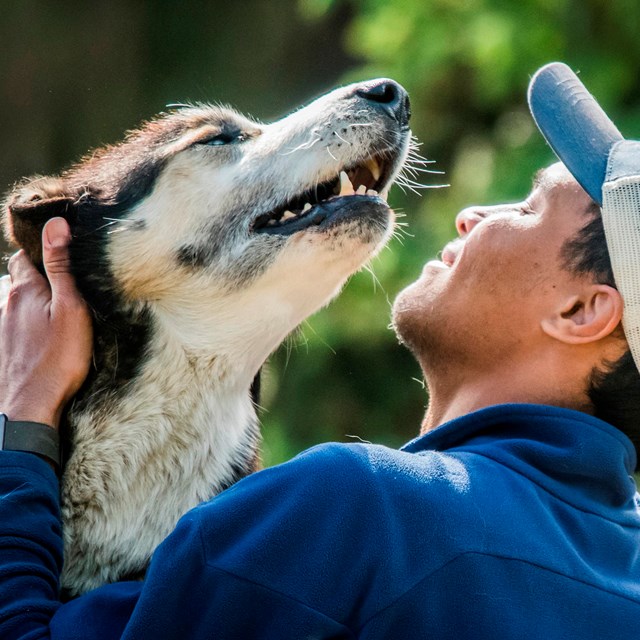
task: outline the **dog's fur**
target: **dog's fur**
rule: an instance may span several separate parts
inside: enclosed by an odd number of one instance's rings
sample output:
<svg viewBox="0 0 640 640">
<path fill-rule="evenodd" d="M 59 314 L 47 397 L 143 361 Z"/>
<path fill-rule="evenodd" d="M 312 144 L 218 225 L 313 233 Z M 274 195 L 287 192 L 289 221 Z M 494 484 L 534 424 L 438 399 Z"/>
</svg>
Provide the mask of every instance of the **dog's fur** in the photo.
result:
<svg viewBox="0 0 640 640">
<path fill-rule="evenodd" d="M 65 549 L 63 584 L 71 595 L 144 571 L 153 550 L 188 509 L 209 498 L 256 468 L 259 431 L 249 386 L 266 358 L 303 319 L 334 297 L 346 279 L 381 247 L 392 231 L 393 215 L 383 199 L 372 194 L 329 198 L 288 224 L 276 225 L 266 216 L 290 201 L 293 209 L 326 195 L 343 168 L 356 181 L 386 192 L 406 157 L 409 135 L 406 119 L 363 96 L 363 85 L 352 85 L 333 92 L 276 123 L 264 127 L 228 109 L 211 106 L 184 107 L 168 113 L 132 132 L 123 143 L 97 151 L 59 177 L 35 178 L 19 184 L 6 199 L 5 222 L 9 239 L 41 265 L 41 228 L 48 218 L 62 215 L 71 224 L 71 268 L 94 316 L 95 344 L 94 367 L 68 412 L 62 497 Z M 384 171 L 377 181 L 361 166 L 374 157 Z"/>
</svg>

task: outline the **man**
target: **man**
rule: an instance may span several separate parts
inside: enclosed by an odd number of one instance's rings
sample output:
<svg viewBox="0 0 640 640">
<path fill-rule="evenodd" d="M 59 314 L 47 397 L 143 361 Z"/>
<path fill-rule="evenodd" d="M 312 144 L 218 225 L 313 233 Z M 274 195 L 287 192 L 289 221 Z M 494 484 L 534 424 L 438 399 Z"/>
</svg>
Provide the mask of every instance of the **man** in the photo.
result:
<svg viewBox="0 0 640 640">
<path fill-rule="evenodd" d="M 477 639 L 633 638 L 640 632 L 640 503 L 632 478 L 640 436 L 640 375 L 633 361 L 640 355 L 638 224 L 640 213 L 640 146 L 623 140 L 567 66 L 555 64 L 542 69 L 531 82 L 530 103 L 537 122 L 564 163 L 539 172 L 529 198 L 522 204 L 467 208 L 457 218 L 460 239 L 445 248 L 441 261 L 429 261 L 418 281 L 400 294 L 393 313 L 398 334 L 420 360 L 431 397 L 421 436 L 399 451 L 373 445 L 321 445 L 278 467 L 259 472 L 186 515 L 155 554 L 144 582 L 108 585 L 61 606 L 56 595 L 61 553 L 56 477 L 47 463 L 31 452 L 0 451 L 0 637 L 4 638 L 438 638 Z M 35 272 L 20 254 L 10 263 L 15 292 L 2 315 L 0 381 L 8 392 L 4 406 L 11 419 L 55 423 L 63 402 L 73 393 L 87 368 L 88 319 L 64 271 L 66 227 L 56 220 L 45 229 L 44 255 L 51 286 L 51 305 Z M 21 313 L 49 346 L 44 355 L 30 349 Z M 50 368 L 57 358 L 65 358 L 53 381 Z"/>
</svg>

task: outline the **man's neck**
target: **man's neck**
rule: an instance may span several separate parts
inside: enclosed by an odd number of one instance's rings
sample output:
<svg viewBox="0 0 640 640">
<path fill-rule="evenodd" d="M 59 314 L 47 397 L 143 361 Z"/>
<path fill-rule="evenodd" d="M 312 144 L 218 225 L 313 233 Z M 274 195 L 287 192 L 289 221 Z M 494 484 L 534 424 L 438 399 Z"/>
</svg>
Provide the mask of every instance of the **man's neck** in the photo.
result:
<svg viewBox="0 0 640 640">
<path fill-rule="evenodd" d="M 469 380 L 459 380 L 453 384 L 427 377 L 427 384 L 430 400 L 421 428 L 421 435 L 449 421 L 480 409 L 498 404 L 513 403 L 523 403 L 542 404 L 574 409 L 592 414 L 592 406 L 584 388 L 575 384 L 577 377 L 572 375 L 573 389 L 563 376 L 553 376 L 550 371 L 538 371 L 533 363 L 520 368 L 512 367 L 505 371 L 470 376 Z"/>
</svg>

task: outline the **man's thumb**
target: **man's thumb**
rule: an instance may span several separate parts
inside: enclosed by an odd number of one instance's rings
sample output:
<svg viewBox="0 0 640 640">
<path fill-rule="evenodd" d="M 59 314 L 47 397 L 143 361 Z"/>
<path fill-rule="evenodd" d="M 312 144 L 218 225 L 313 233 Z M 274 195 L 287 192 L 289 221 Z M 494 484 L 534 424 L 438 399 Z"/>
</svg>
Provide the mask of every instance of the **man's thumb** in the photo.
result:
<svg viewBox="0 0 640 640">
<path fill-rule="evenodd" d="M 43 263 L 52 291 L 54 300 L 59 295 L 65 296 L 75 291 L 75 284 L 70 272 L 70 264 L 68 247 L 71 237 L 70 231 L 67 221 L 60 217 L 56 217 L 49 220 L 44 226 L 42 239 L 43 245 Z"/>
</svg>

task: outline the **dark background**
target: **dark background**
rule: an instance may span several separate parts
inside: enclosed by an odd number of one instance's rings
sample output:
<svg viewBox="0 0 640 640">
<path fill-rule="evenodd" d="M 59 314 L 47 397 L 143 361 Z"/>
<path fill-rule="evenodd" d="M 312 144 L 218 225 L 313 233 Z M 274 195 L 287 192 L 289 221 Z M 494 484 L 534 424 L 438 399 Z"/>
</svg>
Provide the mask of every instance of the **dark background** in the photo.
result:
<svg viewBox="0 0 640 640">
<path fill-rule="evenodd" d="M 412 95 L 414 132 L 423 142 L 422 152 L 447 174 L 426 176 L 424 184 L 450 183 L 452 188 L 425 190 L 423 197 L 394 188 L 390 201 L 410 225 L 401 242 L 397 239 L 372 263 L 379 284 L 366 271 L 354 277 L 339 300 L 312 318 L 269 360 L 264 397 L 265 464 L 277 463 L 316 441 L 358 438 L 397 445 L 415 435 L 427 400 L 418 368 L 389 330 L 389 306 L 399 290 L 417 276 L 421 267 L 454 234 L 453 217 L 466 204 L 523 198 L 535 170 L 553 158 L 534 128 L 526 108 L 525 91 L 531 74 L 546 61 L 563 60 L 582 73 L 585 82 L 629 137 L 640 136 L 640 4 L 635 0 L 297 0 L 203 2 L 154 0 L 95 2 L 0 1 L 0 185 L 5 188 L 24 175 L 58 172 L 92 148 L 122 138 L 123 132 L 175 102 L 208 101 L 227 103 L 263 121 L 274 119 L 339 83 L 386 75 L 403 83 Z"/>
</svg>

